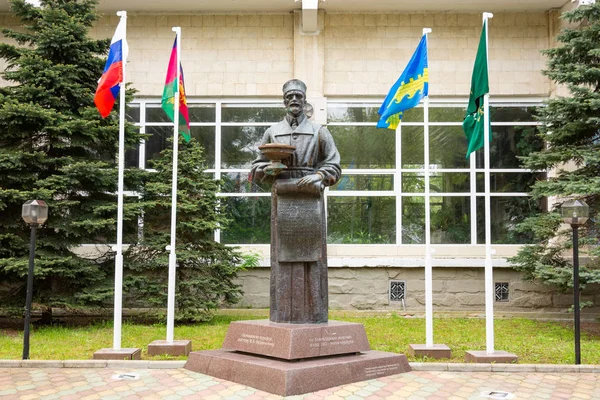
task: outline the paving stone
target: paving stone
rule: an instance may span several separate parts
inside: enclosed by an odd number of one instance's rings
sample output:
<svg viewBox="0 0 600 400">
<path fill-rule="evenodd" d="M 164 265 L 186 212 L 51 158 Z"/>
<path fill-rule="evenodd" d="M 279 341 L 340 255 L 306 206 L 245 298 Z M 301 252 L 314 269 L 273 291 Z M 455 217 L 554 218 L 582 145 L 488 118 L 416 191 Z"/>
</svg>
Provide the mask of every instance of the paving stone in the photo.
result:
<svg viewBox="0 0 600 400">
<path fill-rule="evenodd" d="M 418 371 L 332 388 L 324 391 L 297 396 L 297 399 L 309 400 L 394 399 L 401 398 L 424 399 L 481 399 L 480 395 L 483 390 L 504 390 L 514 394 L 516 398 L 589 399 L 600 398 L 600 381 L 595 370 L 598 366 L 580 366 L 576 368 L 569 367 L 570 373 L 551 371 L 561 366 L 540 366 L 539 371 L 531 371 L 529 366 L 511 365 L 507 372 L 475 371 L 465 370 L 464 366 L 454 364 L 453 371 Z M 279 399 L 279 397 L 238 384 L 205 376 L 181 369 L 146 369 L 126 368 L 127 372 L 140 374 L 140 380 L 113 380 L 111 375 L 124 372 L 123 365 L 132 366 L 131 361 L 116 368 L 4 368 L 0 368 L 0 398 L 34 398 L 74 400 L 163 398 L 167 399 L 200 398 L 210 400 L 248 400 Z M 470 370 L 474 364 L 468 364 Z"/>
</svg>

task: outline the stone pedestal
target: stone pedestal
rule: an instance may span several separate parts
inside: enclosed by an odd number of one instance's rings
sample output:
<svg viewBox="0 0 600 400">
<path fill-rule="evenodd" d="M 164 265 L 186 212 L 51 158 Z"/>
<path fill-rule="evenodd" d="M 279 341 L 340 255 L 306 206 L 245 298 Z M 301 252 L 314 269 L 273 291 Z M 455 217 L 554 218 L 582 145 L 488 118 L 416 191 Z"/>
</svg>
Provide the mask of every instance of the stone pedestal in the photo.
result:
<svg viewBox="0 0 600 400">
<path fill-rule="evenodd" d="M 148 345 L 148 355 L 163 355 L 165 354 L 175 356 L 187 356 L 191 352 L 192 348 L 191 341 L 189 340 L 175 340 L 170 343 L 165 340 L 156 340 Z"/>
<path fill-rule="evenodd" d="M 108 348 L 104 348 L 97 351 L 93 354 L 93 359 L 104 360 L 141 360 L 141 349 L 137 348 L 126 348 L 116 349 Z"/>
<path fill-rule="evenodd" d="M 349 383 L 407 372 L 411 370 L 405 355 L 370 350 L 363 324 L 332 321 L 321 324 L 287 324 L 261 320 L 234 322 L 230 324 L 222 349 L 218 350 L 194 352 L 190 353 L 185 368 L 194 371 L 246 385 L 282 396 L 297 395 Z"/>
<path fill-rule="evenodd" d="M 465 351 L 465 362 L 470 363 L 517 363 L 518 358 L 515 354 L 509 353 L 505 351 L 495 351 L 490 353 L 483 351 L 474 350 L 472 351 Z"/>
<path fill-rule="evenodd" d="M 422 357 L 426 357 L 435 359 L 450 358 L 452 357 L 452 353 L 450 348 L 444 344 L 435 344 L 431 347 L 429 347 L 425 344 L 409 344 L 409 353 L 411 356 Z"/>
<path fill-rule="evenodd" d="M 363 324 L 332 321 L 322 324 L 292 324 L 274 323 L 267 320 L 259 320 L 257 321 L 247 321 L 231 322 L 222 347 L 227 350 L 238 351 L 289 360 L 293 360 L 334 355 L 343 354 L 349 354 L 369 351 L 370 347 Z"/>
</svg>

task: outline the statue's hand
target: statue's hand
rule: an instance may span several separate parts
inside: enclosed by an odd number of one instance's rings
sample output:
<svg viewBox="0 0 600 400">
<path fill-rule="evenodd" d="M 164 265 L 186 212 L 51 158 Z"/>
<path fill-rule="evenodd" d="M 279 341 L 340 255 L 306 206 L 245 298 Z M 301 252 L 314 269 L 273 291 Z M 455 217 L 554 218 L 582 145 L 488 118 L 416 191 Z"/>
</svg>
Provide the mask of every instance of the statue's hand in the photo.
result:
<svg viewBox="0 0 600 400">
<path fill-rule="evenodd" d="M 301 187 L 310 184 L 320 182 L 323 180 L 323 175 L 319 173 L 309 175 L 305 176 L 302 178 L 297 182 L 297 186 Z"/>
</svg>

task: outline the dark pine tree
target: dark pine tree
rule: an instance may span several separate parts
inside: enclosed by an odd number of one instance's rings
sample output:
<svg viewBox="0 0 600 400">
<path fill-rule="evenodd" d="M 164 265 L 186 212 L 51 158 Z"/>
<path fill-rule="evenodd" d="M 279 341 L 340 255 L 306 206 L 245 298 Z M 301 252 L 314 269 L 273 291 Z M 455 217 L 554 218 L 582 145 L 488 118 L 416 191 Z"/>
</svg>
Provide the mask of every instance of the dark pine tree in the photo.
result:
<svg viewBox="0 0 600 400">
<path fill-rule="evenodd" d="M 580 230 L 580 252 L 584 258 L 580 276 L 582 285 L 600 282 L 600 253 L 598 223 L 600 192 L 600 3 L 582 6 L 564 14 L 562 18 L 570 23 L 571 27 L 563 30 L 557 38 L 561 45 L 543 52 L 549 57 L 548 69 L 544 73 L 554 82 L 565 87 L 570 95 L 551 98 L 539 111 L 539 119 L 542 123 L 538 136 L 548 144 L 543 150 L 534 152 L 523 158 L 524 167 L 539 170 L 554 170 L 558 172 L 546 181 L 538 181 L 532 188 L 533 196 L 539 198 L 557 195 L 558 200 L 573 197 L 584 199 L 590 207 L 591 218 Z M 572 287 L 572 264 L 565 256 L 571 255 L 571 229 L 561 229 L 559 203 L 554 209 L 525 220 L 518 228 L 522 232 L 534 232 L 535 244 L 523 248 L 511 261 L 524 273 L 526 278 L 558 286 L 565 290 Z"/>
<path fill-rule="evenodd" d="M 225 227 L 227 222 L 222 208 L 218 208 L 217 194 L 220 183 L 204 172 L 205 164 L 202 148 L 194 138 L 187 144 L 180 138 L 178 157 L 176 229 L 176 319 L 180 321 L 202 321 L 210 319 L 215 308 L 235 304 L 241 295 L 240 287 L 235 282 L 237 271 L 245 266 L 256 266 L 256 259 L 251 255 L 243 256 L 234 248 L 214 241 L 214 230 Z M 126 255 L 125 264 L 126 301 L 130 304 L 136 303 L 166 309 L 169 255 L 166 248 L 170 243 L 171 220 L 172 166 L 173 153 L 170 148 L 163 151 L 158 159 L 151 161 L 149 166 L 157 171 L 148 175 L 140 193 L 143 206 L 143 232 L 136 246 L 130 248 Z"/>
<path fill-rule="evenodd" d="M 116 160 L 118 136 L 118 115 L 114 112 L 103 121 L 93 103 L 93 96 L 105 63 L 109 40 L 93 40 L 87 34 L 98 18 L 95 8 L 97 2 L 89 0 L 42 0 L 39 9 L 21 0 L 11 0 L 12 11 L 22 24 L 18 30 L 2 29 L 3 36 L 16 44 L 0 43 L 0 57 L 6 61 L 7 67 L 1 76 L 10 84 L 0 89 L 0 287 L 8 285 L 14 289 L 0 299 L 2 306 L 24 305 L 29 246 L 29 229 L 20 217 L 22 203 L 31 199 L 45 200 L 49 206 L 49 220 L 38 231 L 34 288 L 34 301 L 48 310 L 53 306 L 80 304 L 98 304 L 112 298 L 112 282 L 114 264 L 107 243 L 114 243 L 116 232 Z M 128 125 L 127 142 L 132 145 L 138 141 L 138 134 Z M 126 219 L 134 220 L 137 207 L 130 205 L 126 210 Z M 100 245 L 81 248 L 82 244 Z"/>
</svg>

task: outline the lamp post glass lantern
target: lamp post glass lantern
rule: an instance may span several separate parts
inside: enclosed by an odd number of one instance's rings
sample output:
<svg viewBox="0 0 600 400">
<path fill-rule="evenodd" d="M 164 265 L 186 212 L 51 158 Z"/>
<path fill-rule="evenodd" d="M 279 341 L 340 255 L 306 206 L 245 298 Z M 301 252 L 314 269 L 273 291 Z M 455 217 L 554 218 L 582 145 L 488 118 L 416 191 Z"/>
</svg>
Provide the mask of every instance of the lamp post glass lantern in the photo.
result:
<svg viewBox="0 0 600 400">
<path fill-rule="evenodd" d="M 33 283 L 35 248 L 36 235 L 37 227 L 43 224 L 48 219 L 48 206 L 43 200 L 29 200 L 22 205 L 22 219 L 31 227 L 30 246 L 29 266 L 27 282 L 26 305 L 25 310 L 24 333 L 24 342 L 22 359 L 29 359 L 29 344 L 30 328 L 31 310 Z"/>
<path fill-rule="evenodd" d="M 588 220 L 589 216 L 589 206 L 582 200 L 568 200 L 562 204 L 561 209 L 561 215 L 564 222 L 571 225 L 582 225 Z"/>
<path fill-rule="evenodd" d="M 575 364 L 581 364 L 580 343 L 580 302 L 579 279 L 578 239 L 578 228 L 588 220 L 589 216 L 589 207 L 583 200 L 567 200 L 561 207 L 561 215 L 564 222 L 571 225 L 573 232 L 573 282 L 574 304 L 574 315 L 575 357 Z"/>
</svg>

